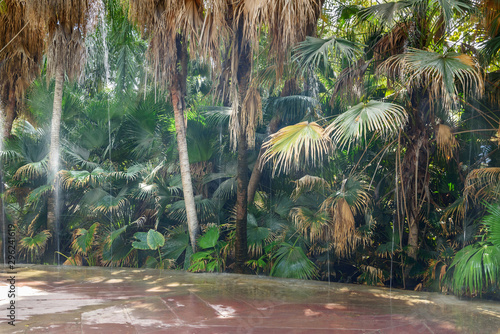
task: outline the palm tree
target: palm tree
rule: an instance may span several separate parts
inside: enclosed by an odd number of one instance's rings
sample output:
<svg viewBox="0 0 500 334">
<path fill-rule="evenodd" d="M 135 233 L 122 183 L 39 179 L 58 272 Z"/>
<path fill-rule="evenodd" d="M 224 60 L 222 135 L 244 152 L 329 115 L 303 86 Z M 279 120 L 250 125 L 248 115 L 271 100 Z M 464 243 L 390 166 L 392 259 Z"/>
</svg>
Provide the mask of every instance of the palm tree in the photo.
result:
<svg viewBox="0 0 500 334">
<path fill-rule="evenodd" d="M 188 59 L 188 43 L 195 40 L 189 36 L 196 32 L 201 20 L 201 3 L 194 1 L 181 2 L 168 0 L 145 4 L 140 1 L 132 0 L 129 4 L 129 11 L 132 19 L 138 23 L 143 36 L 150 38 L 149 47 L 149 57 L 153 66 L 154 76 L 161 86 L 167 88 L 174 111 L 177 144 L 183 189 L 184 201 L 186 207 L 187 221 L 192 247 L 195 251 L 197 237 L 200 231 L 196 210 L 193 187 L 191 177 L 186 134 L 184 114 L 186 107 L 186 86 Z"/>
<path fill-rule="evenodd" d="M 207 2 L 203 27 L 201 35 L 201 46 L 215 59 L 223 58 L 222 64 L 231 64 L 231 79 L 224 82 L 230 84 L 230 98 L 233 110 L 231 115 L 230 126 L 232 148 L 238 152 L 236 213 L 235 272 L 245 272 L 245 264 L 248 254 L 247 237 L 248 173 L 247 151 L 255 146 L 255 130 L 262 118 L 261 98 L 256 83 L 252 78 L 254 70 L 254 54 L 260 52 L 258 48 L 261 30 L 264 26 L 268 26 L 270 45 L 270 56 L 277 64 L 277 78 L 281 77 L 283 66 L 288 54 L 288 48 L 295 43 L 304 39 L 307 34 L 311 34 L 314 29 L 324 1 L 304 0 L 291 3 L 287 1 L 268 1 L 263 3 L 247 0 L 241 0 L 236 2 L 225 0 L 215 0 Z M 220 56 L 221 50 L 232 50 L 227 61 L 228 52 Z M 220 47 L 221 41 L 224 46 Z"/>
<path fill-rule="evenodd" d="M 27 3 L 27 14 L 30 19 L 35 22 L 47 32 L 46 41 L 47 71 L 47 79 L 55 78 L 54 99 L 51 126 L 51 139 L 49 155 L 50 172 L 49 177 L 49 182 L 54 182 L 59 167 L 60 137 L 60 131 L 62 111 L 62 104 L 64 77 L 65 73 L 70 80 L 75 79 L 80 72 L 84 64 L 85 49 L 83 41 L 88 29 L 93 28 L 97 22 L 96 17 L 98 8 L 95 1 L 89 0 L 73 0 L 69 1 L 59 0 L 35 1 Z M 54 183 L 54 197 L 49 198 L 47 220 L 47 229 L 54 232 L 56 220 L 57 185 Z"/>
</svg>

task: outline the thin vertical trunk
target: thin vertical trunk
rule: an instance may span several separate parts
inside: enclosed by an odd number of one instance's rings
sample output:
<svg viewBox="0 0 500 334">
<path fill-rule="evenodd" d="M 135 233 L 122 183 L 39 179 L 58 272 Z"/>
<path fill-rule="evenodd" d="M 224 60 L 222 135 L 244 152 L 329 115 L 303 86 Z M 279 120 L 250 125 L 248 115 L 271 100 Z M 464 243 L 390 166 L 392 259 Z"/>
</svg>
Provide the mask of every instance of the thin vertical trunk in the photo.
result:
<svg viewBox="0 0 500 334">
<path fill-rule="evenodd" d="M 247 203 L 248 199 L 247 195 L 248 187 L 248 172 L 247 149 L 246 134 L 241 130 L 238 140 L 237 176 L 237 197 L 236 206 L 237 210 L 236 219 L 236 229 L 235 252 L 236 257 L 235 270 L 236 273 L 245 273 L 245 263 L 247 259 L 248 252 L 247 241 Z"/>
<path fill-rule="evenodd" d="M 177 142 L 183 190 L 184 199 L 186 210 L 188 228 L 193 252 L 196 248 L 196 240 L 200 230 L 196 210 L 193 188 L 191 176 L 186 137 L 184 122 L 184 111 L 182 107 L 182 103 L 179 102 L 182 97 L 179 90 L 171 87 L 171 96 L 174 112 Z"/>
<path fill-rule="evenodd" d="M 262 173 L 262 156 L 264 152 L 265 151 L 261 148 L 259 152 L 258 156 L 253 169 L 248 185 L 248 195 L 247 193 L 248 205 L 249 205 L 253 204 L 255 196 L 260 180 Z"/>
<path fill-rule="evenodd" d="M 247 235 L 247 216 L 248 194 L 248 160 L 247 153 L 248 147 L 246 131 L 246 125 L 241 121 L 243 102 L 247 94 L 250 83 L 250 79 L 252 68 L 252 60 L 249 42 L 244 40 L 243 33 L 243 20 L 240 18 L 237 31 L 239 59 L 237 71 L 239 108 L 238 113 L 240 120 L 240 128 L 237 139 L 238 141 L 237 178 L 236 221 L 235 259 L 235 266 L 234 271 L 237 273 L 245 273 L 247 269 L 245 264 L 248 258 Z"/>
<path fill-rule="evenodd" d="M 182 37 L 178 36 L 176 41 L 177 45 L 177 57 L 180 67 L 176 66 L 175 72 L 170 87 L 170 94 L 174 112 L 178 152 L 179 152 L 179 159 L 184 199 L 186 211 L 188 228 L 192 249 L 196 252 L 196 240 L 200 232 L 199 222 L 198 222 L 192 182 L 186 137 L 186 132 L 184 120 L 185 101 L 184 101 L 187 73 L 187 51 L 185 41 L 182 41 Z"/>
<path fill-rule="evenodd" d="M 54 235 L 56 220 L 56 203 L 57 199 L 56 197 L 57 189 L 56 191 L 57 184 L 55 181 L 56 174 L 59 168 L 60 140 L 60 128 L 62 112 L 62 101 L 64 78 L 64 70 L 61 62 L 59 62 L 56 68 L 55 79 L 55 85 L 53 107 L 53 111 L 51 123 L 51 139 L 49 155 L 49 173 L 48 182 L 53 183 L 54 187 L 54 190 L 48 201 L 47 216 L 47 229 Z"/>
<path fill-rule="evenodd" d="M 17 114 L 16 111 L 16 100 L 15 95 L 13 89 L 11 89 L 9 93 L 9 99 L 6 104 L 5 107 L 5 115 L 3 127 L 3 138 L 7 138 L 11 136 L 12 126 Z"/>
</svg>

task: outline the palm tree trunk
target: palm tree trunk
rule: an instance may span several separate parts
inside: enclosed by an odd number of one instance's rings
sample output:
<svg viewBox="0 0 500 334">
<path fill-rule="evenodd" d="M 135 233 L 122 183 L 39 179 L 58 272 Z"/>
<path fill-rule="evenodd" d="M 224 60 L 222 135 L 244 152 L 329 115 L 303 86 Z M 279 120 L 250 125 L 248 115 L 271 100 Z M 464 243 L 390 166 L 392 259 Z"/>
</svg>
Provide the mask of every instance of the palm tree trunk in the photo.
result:
<svg viewBox="0 0 500 334">
<path fill-rule="evenodd" d="M 253 204 L 256 192 L 259 184 L 262 173 L 262 156 L 264 152 L 265 151 L 261 148 L 260 150 L 253 169 L 248 185 L 248 195 L 247 193 L 248 205 L 249 205 Z"/>
<path fill-rule="evenodd" d="M 182 96 L 179 90 L 171 86 L 171 96 L 174 112 L 177 142 L 179 157 L 182 182 L 184 199 L 186 209 L 187 221 L 191 244 L 194 252 L 196 248 L 196 240 L 200 230 L 197 215 L 190 169 L 184 121 L 184 113 L 181 100 Z"/>
<path fill-rule="evenodd" d="M 250 79 L 252 68 L 252 61 L 249 42 L 243 38 L 243 20 L 239 19 L 238 28 L 237 32 L 239 57 L 237 70 L 238 90 L 238 97 L 240 102 L 238 108 L 238 114 L 240 126 L 237 140 L 238 141 L 237 175 L 236 224 L 235 255 L 235 266 L 234 271 L 237 273 L 246 273 L 248 269 L 245 264 L 248 258 L 247 235 L 247 216 L 248 194 L 248 160 L 247 153 L 248 147 L 246 129 L 246 125 L 241 121 L 242 111 L 242 104 L 247 94 L 250 83 Z"/>
<path fill-rule="evenodd" d="M 406 145 L 405 156 L 402 162 L 402 185 L 400 202 L 404 207 L 404 211 L 408 224 L 408 255 L 415 263 L 418 259 L 420 222 L 425 214 L 422 209 L 425 203 L 429 203 L 429 188 L 430 176 L 428 171 L 429 157 L 429 136 L 427 124 L 432 123 L 429 119 L 429 105 L 428 98 L 420 94 L 416 94 L 412 99 L 412 103 L 415 107 L 413 115 L 413 121 L 407 132 L 408 139 Z M 411 262 L 405 269 L 405 276 L 408 277 L 413 264 Z"/>
<path fill-rule="evenodd" d="M 245 131 L 240 131 L 238 142 L 237 174 L 237 193 L 236 208 L 237 212 L 236 217 L 236 229 L 235 252 L 235 267 L 234 271 L 237 273 L 245 273 L 245 265 L 248 253 L 247 240 L 247 223 L 248 179 L 247 143 Z"/>
<path fill-rule="evenodd" d="M 10 89 L 9 96 L 9 100 L 8 100 L 6 105 L 5 106 L 5 115 L 3 127 L 3 138 L 7 138 L 11 136 L 11 132 L 14 120 L 15 120 L 16 114 L 16 100 L 15 95 L 13 89 Z"/>
<path fill-rule="evenodd" d="M 51 123 L 51 140 L 49 154 L 49 171 L 48 182 L 52 182 L 54 185 L 54 190 L 48 201 L 47 216 L 47 229 L 54 235 L 56 220 L 56 211 L 57 191 L 57 185 L 55 181 L 56 174 L 59 168 L 60 142 L 60 128 L 62 112 L 62 102 L 64 78 L 64 70 L 61 62 L 59 62 L 56 68 L 55 79 L 55 85 L 53 107 L 53 111 Z"/>
<path fill-rule="evenodd" d="M 196 239 L 200 233 L 200 229 L 197 215 L 189 160 L 184 119 L 185 102 L 184 100 L 187 74 L 187 54 L 186 43 L 182 41 L 182 37 L 178 35 L 176 40 L 177 46 L 177 59 L 181 68 L 177 65 L 174 73 L 170 87 L 171 102 L 173 106 L 178 150 L 184 199 L 186 211 L 188 228 L 190 237 L 191 245 L 194 253 L 196 250 Z"/>
</svg>

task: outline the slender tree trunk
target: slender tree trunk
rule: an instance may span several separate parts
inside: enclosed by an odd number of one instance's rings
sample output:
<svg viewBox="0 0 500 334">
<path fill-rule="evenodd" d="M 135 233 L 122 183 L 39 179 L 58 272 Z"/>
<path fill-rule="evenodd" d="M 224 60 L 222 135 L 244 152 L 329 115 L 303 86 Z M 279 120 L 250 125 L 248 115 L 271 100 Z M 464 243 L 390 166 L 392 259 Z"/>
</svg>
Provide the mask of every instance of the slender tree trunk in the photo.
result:
<svg viewBox="0 0 500 334">
<path fill-rule="evenodd" d="M 248 258 L 247 235 L 247 216 L 248 194 L 248 160 L 247 153 L 248 147 L 246 131 L 246 124 L 243 123 L 241 118 L 243 111 L 242 106 L 249 88 L 252 68 L 252 60 L 249 42 L 244 40 L 243 33 L 243 20 L 240 19 L 237 31 L 239 59 L 237 71 L 239 107 L 238 116 L 240 119 L 240 129 L 238 135 L 237 182 L 236 217 L 235 263 L 234 271 L 237 273 L 246 273 L 248 269 L 245 264 Z"/>
<path fill-rule="evenodd" d="M 255 194 L 259 185 L 261 176 L 262 174 L 262 156 L 264 152 L 265 151 L 261 148 L 260 150 L 253 169 L 248 185 L 248 192 L 247 196 L 248 200 L 248 205 L 254 204 L 253 203 L 255 198 Z"/>
<path fill-rule="evenodd" d="M 184 120 L 185 100 L 184 101 L 187 72 L 187 51 L 185 41 L 182 41 L 182 37 L 178 36 L 176 41 L 177 43 L 177 56 L 180 67 L 176 66 L 175 72 L 171 83 L 170 90 L 171 101 L 173 106 L 178 150 L 184 199 L 186 210 L 188 228 L 193 251 L 196 251 L 196 240 L 200 232 L 199 223 L 197 217 L 191 174 L 186 137 L 186 132 Z"/>
<path fill-rule="evenodd" d="M 247 148 L 246 135 L 242 130 L 238 139 L 237 177 L 237 198 L 236 205 L 237 209 L 236 222 L 236 229 L 235 252 L 236 257 L 235 270 L 236 273 L 245 273 L 245 263 L 247 259 L 248 252 L 247 241 L 247 208 L 248 174 Z"/>
<path fill-rule="evenodd" d="M 13 89 L 10 89 L 9 94 L 9 99 L 7 102 L 5 106 L 5 115 L 3 127 L 3 138 L 7 138 L 11 136 L 12 126 L 17 114 L 16 109 L 16 100 L 15 95 Z"/>
<path fill-rule="evenodd" d="M 55 85 L 53 107 L 53 111 L 51 123 L 51 140 L 49 154 L 49 165 L 48 182 L 53 183 L 54 187 L 53 193 L 49 198 L 47 212 L 47 228 L 53 235 L 56 227 L 56 214 L 57 188 L 57 183 L 55 182 L 56 174 L 59 168 L 60 150 L 60 129 L 62 113 L 62 102 L 64 78 L 64 70 L 61 62 L 57 64 L 55 76 Z"/>
</svg>

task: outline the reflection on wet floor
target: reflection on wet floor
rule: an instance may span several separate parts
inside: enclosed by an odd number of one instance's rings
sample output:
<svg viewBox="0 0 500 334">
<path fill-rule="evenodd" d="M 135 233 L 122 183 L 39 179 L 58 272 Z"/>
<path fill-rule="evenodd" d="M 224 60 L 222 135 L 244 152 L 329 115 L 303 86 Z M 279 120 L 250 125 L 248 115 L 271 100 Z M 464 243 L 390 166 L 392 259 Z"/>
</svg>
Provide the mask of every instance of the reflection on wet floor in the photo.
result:
<svg viewBox="0 0 500 334">
<path fill-rule="evenodd" d="M 223 274 L 196 274 L 179 271 L 121 268 L 30 266 L 17 270 L 16 327 L 7 325 L 6 312 L 0 313 L 0 333 L 343 333 L 500 333 L 500 303 L 484 301 L 466 301 L 436 293 L 419 293 L 364 286 L 293 280 L 274 279 L 263 277 Z M 0 282 L 0 309 L 5 309 L 9 302 L 7 298 L 7 283 Z"/>
</svg>

